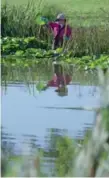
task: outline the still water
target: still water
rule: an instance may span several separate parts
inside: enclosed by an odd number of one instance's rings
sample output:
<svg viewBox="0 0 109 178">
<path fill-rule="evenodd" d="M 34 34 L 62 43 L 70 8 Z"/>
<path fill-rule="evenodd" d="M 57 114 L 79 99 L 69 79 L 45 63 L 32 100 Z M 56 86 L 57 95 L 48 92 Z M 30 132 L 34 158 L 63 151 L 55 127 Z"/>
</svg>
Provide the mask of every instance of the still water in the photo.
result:
<svg viewBox="0 0 109 178">
<path fill-rule="evenodd" d="M 93 124 L 94 120 L 94 117 L 95 113 L 91 111 L 73 110 L 65 109 L 48 109 L 43 107 L 87 107 L 97 107 L 99 104 L 100 93 L 99 92 L 99 88 L 95 86 L 83 86 L 78 84 L 74 85 L 73 84 L 68 86 L 68 92 L 69 90 L 68 96 L 62 97 L 58 96 L 56 92 L 55 93 L 55 88 L 50 88 L 45 91 L 41 92 L 36 91 L 36 86 L 32 85 L 29 92 L 28 88 L 24 85 L 22 84 L 14 84 L 7 86 L 7 88 L 6 93 L 3 87 L 2 90 L 2 125 L 6 128 L 8 132 L 13 134 L 17 139 L 18 140 L 20 140 L 22 134 L 29 134 L 36 135 L 39 139 L 40 140 L 40 144 L 43 145 L 44 143 L 44 137 L 46 134 L 46 129 L 49 128 L 67 129 L 68 131 L 69 136 L 74 137 L 76 137 L 84 128 L 86 123 L 88 125 Z"/>
<path fill-rule="evenodd" d="M 5 140 L 4 149 L 6 146 L 6 139 L 12 147 L 12 156 L 14 148 L 14 153 L 21 154 L 22 150 L 22 143 L 24 140 L 24 135 L 28 135 L 29 139 L 31 135 L 36 136 L 35 146 L 43 149 L 43 151 L 47 153 L 52 146 L 48 147 L 48 129 L 54 128 L 57 129 L 63 129 L 68 131 L 67 135 L 75 139 L 76 138 L 83 138 L 85 129 L 92 126 L 94 122 L 95 118 L 95 113 L 92 111 L 81 110 L 75 109 L 67 109 L 70 107 L 98 107 L 100 103 L 100 92 L 98 86 L 96 86 L 96 77 L 89 74 L 86 75 L 78 74 L 78 76 L 76 72 L 73 72 L 73 84 L 68 85 L 68 95 L 63 97 L 57 95 L 54 88 L 51 87 L 44 91 L 39 92 L 36 88 L 36 84 L 31 84 L 30 86 L 31 81 L 35 82 L 39 80 L 43 80 L 46 82 L 51 79 L 52 75 L 51 68 L 49 74 L 47 75 L 39 69 L 38 71 L 31 69 L 31 73 L 20 68 L 18 69 L 9 68 L 6 73 L 2 74 L 2 82 L 5 83 L 5 88 L 2 83 L 2 89 L 1 93 L 2 97 L 2 125 L 4 128 L 4 133 L 7 134 L 3 139 Z M 54 169 L 54 157 L 45 156 L 42 163 L 41 167 L 43 168 L 43 172 L 50 176 L 51 176 Z M 17 161 L 10 163 L 11 167 L 17 164 Z M 59 134 L 60 131 L 56 131 L 56 134 Z M 27 154 L 26 150 L 24 150 L 24 154 Z M 16 81 L 20 83 L 16 84 Z M 53 108 L 47 108 L 51 106 Z"/>
</svg>

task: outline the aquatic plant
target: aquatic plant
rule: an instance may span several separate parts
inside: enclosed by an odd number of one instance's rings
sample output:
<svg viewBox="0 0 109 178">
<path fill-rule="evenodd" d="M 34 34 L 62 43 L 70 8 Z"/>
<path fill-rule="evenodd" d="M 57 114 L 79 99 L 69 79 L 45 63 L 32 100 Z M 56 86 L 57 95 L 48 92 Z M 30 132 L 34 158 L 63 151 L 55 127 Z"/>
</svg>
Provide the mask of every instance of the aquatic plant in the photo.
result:
<svg viewBox="0 0 109 178">
<path fill-rule="evenodd" d="M 22 68 L 27 67 L 25 68 L 30 68 L 34 65 L 41 65 L 45 64 L 50 66 L 52 63 L 53 59 L 55 59 L 56 58 L 58 63 L 63 64 L 66 68 L 73 67 L 78 69 L 76 70 L 84 70 L 88 71 L 89 70 L 93 70 L 97 68 L 95 67 L 99 67 L 103 69 L 106 68 L 108 68 L 109 64 L 109 55 L 100 55 L 99 59 L 98 57 L 97 59 L 96 56 L 84 56 L 80 58 L 74 57 L 69 57 L 69 53 L 63 56 L 63 55 L 61 52 L 60 54 L 56 51 L 44 51 L 40 49 L 41 50 L 35 49 L 34 52 L 30 48 L 29 53 L 26 50 L 26 52 L 24 55 L 20 54 L 18 55 L 9 55 L 2 58 L 1 62 L 2 66 L 7 66 L 8 68 L 8 65 L 15 67 L 19 67 L 21 66 Z M 55 55 L 57 52 L 57 57 L 55 57 Z M 27 52 L 28 54 L 26 55 Z"/>
</svg>

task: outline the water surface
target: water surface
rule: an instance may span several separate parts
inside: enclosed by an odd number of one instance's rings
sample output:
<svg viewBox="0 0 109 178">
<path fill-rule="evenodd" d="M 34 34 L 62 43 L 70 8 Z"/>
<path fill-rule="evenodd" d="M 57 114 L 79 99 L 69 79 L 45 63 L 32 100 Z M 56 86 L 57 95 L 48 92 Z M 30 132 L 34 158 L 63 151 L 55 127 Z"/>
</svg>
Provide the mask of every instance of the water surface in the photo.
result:
<svg viewBox="0 0 109 178">
<path fill-rule="evenodd" d="M 21 66 L 21 68 L 16 67 L 12 68 L 9 64 L 5 70 L 7 70 L 2 74 L 2 125 L 6 128 L 9 133 L 13 134 L 16 139 L 20 142 L 22 134 L 29 134 L 37 136 L 41 145 L 45 144 L 44 143 L 44 138 L 46 134 L 46 130 L 49 128 L 66 129 L 70 137 L 82 136 L 82 132 L 87 123 L 87 127 L 93 124 L 95 117 L 95 113 L 91 111 L 80 110 L 58 109 L 49 109 L 43 107 L 58 107 L 56 108 L 63 107 L 97 107 L 99 104 L 99 99 L 100 95 L 98 86 L 96 85 L 97 79 L 96 75 L 92 75 L 91 73 L 82 73 L 79 71 L 72 70 L 72 74 L 70 70 L 70 74 L 72 75 L 72 82 L 74 83 L 68 86 L 68 96 L 62 97 L 58 96 L 56 92 L 55 93 L 55 88 L 48 88 L 46 91 L 40 92 L 36 89 L 36 84 L 39 81 L 43 81 L 47 82 L 51 78 L 53 74 L 53 69 L 46 66 L 41 68 L 25 69 Z M 5 88 L 3 85 L 5 83 Z M 31 84 L 34 82 L 35 84 Z"/>
<path fill-rule="evenodd" d="M 49 128 L 53 128 L 68 129 L 69 131 L 70 136 L 74 136 L 77 135 L 78 131 L 83 129 L 85 123 L 92 124 L 94 120 L 94 112 L 89 111 L 69 110 L 64 110 L 50 109 L 42 108 L 46 106 L 51 107 L 49 106 L 56 107 L 81 107 L 85 106 L 90 107 L 96 106 L 95 107 L 99 105 L 99 91 L 97 87 L 87 86 L 72 85 L 68 86 L 69 91 L 69 95 L 64 97 L 59 97 L 55 91 L 54 93 L 54 88 L 50 88 L 47 90 L 42 92 L 34 91 L 34 96 L 32 92 L 33 88 L 32 86 L 31 90 L 31 95 L 28 90 L 25 86 L 21 85 L 15 85 L 7 87 L 7 92 L 2 91 L 2 125 L 6 127 L 8 131 L 16 135 L 16 136 L 20 136 L 22 134 L 33 134 L 43 139 L 46 133 L 46 129 Z"/>
</svg>

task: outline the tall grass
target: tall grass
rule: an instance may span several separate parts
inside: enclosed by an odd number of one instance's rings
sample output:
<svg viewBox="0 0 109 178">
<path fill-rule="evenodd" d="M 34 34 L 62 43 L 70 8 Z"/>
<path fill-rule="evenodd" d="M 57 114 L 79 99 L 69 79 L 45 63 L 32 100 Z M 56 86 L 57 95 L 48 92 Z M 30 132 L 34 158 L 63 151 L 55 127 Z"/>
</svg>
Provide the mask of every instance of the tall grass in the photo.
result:
<svg viewBox="0 0 109 178">
<path fill-rule="evenodd" d="M 63 11 L 62 7 L 57 5 L 45 4 L 43 7 L 41 4 L 42 1 L 39 1 L 39 3 L 35 3 L 31 1 L 28 4 L 16 6 L 16 5 L 3 4 L 2 6 L 1 13 L 1 24 L 2 22 L 1 32 L 2 36 L 20 37 L 35 36 L 40 39 L 46 40 L 49 41 L 50 35 L 49 30 L 45 29 L 37 24 L 36 23 L 36 18 L 38 14 L 44 15 L 45 16 L 50 20 L 55 20 L 56 16 L 58 13 Z M 79 56 L 84 55 L 90 54 L 109 53 L 109 37 L 108 39 L 109 33 L 109 13 L 105 11 L 104 11 L 100 14 L 100 18 L 96 12 L 94 16 L 90 13 L 83 16 L 77 13 L 73 12 L 68 15 L 68 20 L 72 27 L 73 32 L 73 36 L 66 46 L 67 48 L 72 50 L 73 51 L 73 55 L 78 54 Z"/>
<path fill-rule="evenodd" d="M 75 165 L 73 169 L 73 176 L 94 177 L 109 177 L 109 134 L 109 91 L 109 69 L 108 72 L 104 74 L 103 75 L 103 71 L 99 71 L 99 80 L 101 88 L 101 107 L 99 111 L 97 112 L 96 113 L 95 121 L 95 125 L 93 129 L 89 139 L 88 142 L 80 152 L 76 158 L 75 161 Z M 80 170 L 82 171 L 77 171 Z"/>
</svg>

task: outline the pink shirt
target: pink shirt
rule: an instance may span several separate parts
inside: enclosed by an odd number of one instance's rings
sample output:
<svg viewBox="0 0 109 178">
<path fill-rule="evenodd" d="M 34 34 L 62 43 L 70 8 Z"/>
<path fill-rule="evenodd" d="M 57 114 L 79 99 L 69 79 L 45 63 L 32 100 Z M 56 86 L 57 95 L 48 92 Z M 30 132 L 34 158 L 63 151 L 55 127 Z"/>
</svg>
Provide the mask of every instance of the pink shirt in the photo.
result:
<svg viewBox="0 0 109 178">
<path fill-rule="evenodd" d="M 54 35 L 54 37 L 58 34 L 59 30 L 61 27 L 59 23 L 55 22 L 49 22 L 49 26 L 52 30 Z M 66 25 L 65 28 L 62 29 L 59 36 L 61 38 L 63 38 L 64 35 L 68 37 L 70 37 L 72 33 L 71 27 L 68 25 Z"/>
<path fill-rule="evenodd" d="M 61 75 L 57 77 L 55 74 L 52 80 L 48 82 L 48 86 L 53 87 L 59 87 L 59 86 L 61 82 L 65 81 L 66 85 L 68 85 L 71 81 L 72 80 L 70 76 L 68 75 L 63 76 Z"/>
</svg>

